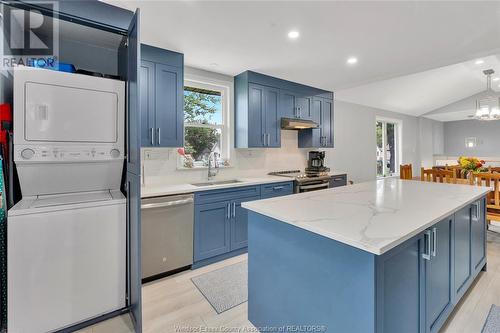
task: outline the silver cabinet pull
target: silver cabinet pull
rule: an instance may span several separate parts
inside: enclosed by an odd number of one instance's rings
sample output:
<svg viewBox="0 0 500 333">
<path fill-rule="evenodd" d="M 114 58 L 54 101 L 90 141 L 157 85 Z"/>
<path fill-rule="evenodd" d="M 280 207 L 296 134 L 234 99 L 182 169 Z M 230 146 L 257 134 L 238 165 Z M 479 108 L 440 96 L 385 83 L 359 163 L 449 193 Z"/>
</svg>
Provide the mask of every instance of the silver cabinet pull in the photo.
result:
<svg viewBox="0 0 500 333">
<path fill-rule="evenodd" d="M 480 206 L 479 202 L 476 202 L 472 205 L 474 206 L 473 211 L 473 218 L 477 221 L 479 220 L 480 212 Z"/>
<path fill-rule="evenodd" d="M 266 135 L 264 132 L 262 135 L 262 140 L 263 146 L 266 146 Z"/>
<path fill-rule="evenodd" d="M 227 206 L 227 212 L 226 216 L 228 220 L 231 218 L 231 212 L 230 203 L 228 203 Z"/>
<path fill-rule="evenodd" d="M 151 138 L 150 137 L 152 147 L 154 144 L 154 130 L 151 126 L 150 130 L 150 134 Z"/>
<path fill-rule="evenodd" d="M 234 219 L 236 216 L 236 202 L 233 202 L 232 206 L 233 204 L 233 214 L 232 215 Z"/>
<path fill-rule="evenodd" d="M 437 253 L 437 237 L 438 239 L 437 232 L 437 228 L 434 227 L 432 230 L 432 236 L 433 242 L 432 240 L 433 245 L 432 247 L 432 251 L 431 253 L 433 257 L 436 257 Z"/>
<path fill-rule="evenodd" d="M 158 145 L 161 145 L 161 128 L 157 128 L 158 136 Z"/>
<path fill-rule="evenodd" d="M 272 188 L 274 189 L 272 190 L 276 191 L 280 190 L 284 188 L 284 186 L 276 186 Z"/>
<path fill-rule="evenodd" d="M 426 260 L 430 260 L 431 256 L 431 232 L 430 230 L 426 230 L 424 234 L 424 244 L 426 243 L 426 251 L 422 253 L 422 258 Z M 425 242 L 427 241 L 427 243 Z"/>
<path fill-rule="evenodd" d="M 267 146 L 270 146 L 270 135 L 268 132 L 267 137 Z"/>
</svg>

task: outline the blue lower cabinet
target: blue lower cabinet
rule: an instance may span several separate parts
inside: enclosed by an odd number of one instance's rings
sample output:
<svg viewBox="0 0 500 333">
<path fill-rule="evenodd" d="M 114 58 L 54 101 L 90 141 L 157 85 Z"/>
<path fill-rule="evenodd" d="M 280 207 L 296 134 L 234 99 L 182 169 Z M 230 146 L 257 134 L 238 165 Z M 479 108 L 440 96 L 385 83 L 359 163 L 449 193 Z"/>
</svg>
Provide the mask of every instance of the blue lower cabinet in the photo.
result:
<svg viewBox="0 0 500 333">
<path fill-rule="evenodd" d="M 231 244 L 230 249 L 231 251 L 247 247 L 248 241 L 248 210 L 243 208 L 240 203 L 250 201 L 261 199 L 258 196 L 256 197 L 249 197 L 241 199 L 236 200 L 231 203 L 232 207 L 231 232 Z"/>
<path fill-rule="evenodd" d="M 284 182 L 280 183 L 277 183 L 261 185 L 261 198 L 264 199 L 292 194 L 293 194 L 294 189 L 293 184 L 293 182 Z"/>
<path fill-rule="evenodd" d="M 442 325 L 445 321 L 453 307 L 452 272 L 452 252 L 451 243 L 453 224 L 453 217 L 449 217 L 433 226 L 429 231 L 430 249 L 430 254 L 425 261 L 426 289 L 426 332 L 438 332 Z"/>
<path fill-rule="evenodd" d="M 230 218 L 231 210 L 229 201 L 220 202 L 197 205 L 195 206 L 194 251 L 194 261 L 198 261 L 226 253 L 230 250 Z"/>
<path fill-rule="evenodd" d="M 293 182 L 287 182 L 254 186 L 248 186 L 216 190 L 203 191 L 195 193 L 194 252 L 194 267 L 198 267 L 239 254 L 244 253 L 248 244 L 248 211 L 240 205 L 244 202 L 284 195 L 293 193 Z"/>
<path fill-rule="evenodd" d="M 412 239 L 381 256 L 376 258 L 377 262 L 377 297 L 376 332 L 385 333 L 421 333 L 423 325 L 422 316 L 423 307 L 424 275 L 423 277 L 424 267 L 422 256 L 425 246 L 426 239 L 421 235 Z"/>
<path fill-rule="evenodd" d="M 471 221 L 470 217 L 471 213 L 471 206 L 467 206 L 455 213 L 454 232 L 454 290 L 455 297 L 460 298 L 465 292 L 467 288 L 467 283 L 472 275 L 471 264 Z"/>
</svg>

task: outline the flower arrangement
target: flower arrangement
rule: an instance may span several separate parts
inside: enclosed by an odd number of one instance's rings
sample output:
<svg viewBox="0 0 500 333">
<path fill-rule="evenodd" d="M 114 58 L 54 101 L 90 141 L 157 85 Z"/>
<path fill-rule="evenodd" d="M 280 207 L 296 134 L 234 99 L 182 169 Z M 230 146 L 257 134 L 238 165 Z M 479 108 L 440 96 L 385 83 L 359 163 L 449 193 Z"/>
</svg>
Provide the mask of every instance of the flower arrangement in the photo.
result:
<svg viewBox="0 0 500 333">
<path fill-rule="evenodd" d="M 487 170 L 482 166 L 485 164 L 485 161 L 474 157 L 470 157 L 460 156 L 458 160 L 458 164 L 459 164 L 461 168 L 472 172 L 475 173 Z"/>
</svg>

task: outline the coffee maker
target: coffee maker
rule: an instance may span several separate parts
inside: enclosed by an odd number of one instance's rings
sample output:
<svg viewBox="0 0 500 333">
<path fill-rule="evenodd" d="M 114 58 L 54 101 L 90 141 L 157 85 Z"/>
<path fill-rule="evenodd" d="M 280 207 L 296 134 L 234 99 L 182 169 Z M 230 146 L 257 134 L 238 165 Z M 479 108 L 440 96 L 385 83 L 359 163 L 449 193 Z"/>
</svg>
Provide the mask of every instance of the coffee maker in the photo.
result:
<svg viewBox="0 0 500 333">
<path fill-rule="evenodd" d="M 306 171 L 307 174 L 314 174 L 328 172 L 330 171 L 330 169 L 324 165 L 325 153 L 324 151 L 310 151 L 309 154 L 308 165 L 305 171 Z"/>
</svg>

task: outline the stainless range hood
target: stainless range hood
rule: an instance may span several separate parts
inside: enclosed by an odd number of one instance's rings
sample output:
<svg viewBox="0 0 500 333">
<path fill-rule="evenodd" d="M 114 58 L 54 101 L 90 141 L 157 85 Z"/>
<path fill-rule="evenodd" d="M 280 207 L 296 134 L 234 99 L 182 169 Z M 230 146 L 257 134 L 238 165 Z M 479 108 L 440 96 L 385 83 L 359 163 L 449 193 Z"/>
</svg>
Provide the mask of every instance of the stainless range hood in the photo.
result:
<svg viewBox="0 0 500 333">
<path fill-rule="evenodd" d="M 320 126 L 316 122 L 309 120 L 294 118 L 281 118 L 281 127 L 282 129 L 291 130 L 299 130 L 306 129 L 317 128 Z"/>
</svg>

